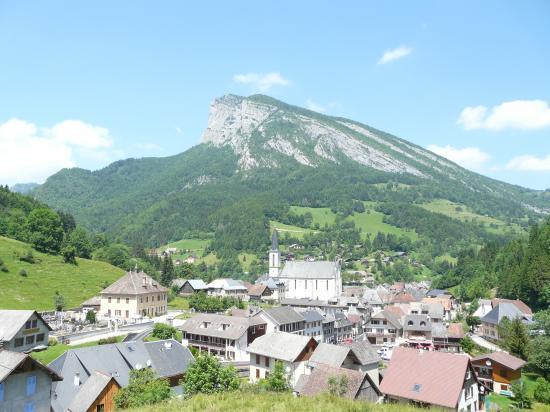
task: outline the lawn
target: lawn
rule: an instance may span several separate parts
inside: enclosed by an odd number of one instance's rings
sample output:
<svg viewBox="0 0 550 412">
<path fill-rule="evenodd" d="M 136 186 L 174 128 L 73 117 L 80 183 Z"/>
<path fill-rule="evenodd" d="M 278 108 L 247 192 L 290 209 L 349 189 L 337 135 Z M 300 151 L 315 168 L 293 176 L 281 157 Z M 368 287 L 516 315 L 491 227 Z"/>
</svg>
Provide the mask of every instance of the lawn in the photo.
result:
<svg viewBox="0 0 550 412">
<path fill-rule="evenodd" d="M 336 214 L 329 209 L 331 208 L 316 208 L 296 206 L 291 206 L 290 211 L 294 213 L 299 215 L 308 212 L 312 213 L 313 224 L 318 223 L 322 227 L 326 224 L 330 225 L 334 223 L 336 219 Z"/>
<path fill-rule="evenodd" d="M 188 310 L 189 308 L 189 304 L 188 299 L 180 296 L 176 296 L 174 299 L 168 302 L 168 309 L 177 310 Z"/>
<path fill-rule="evenodd" d="M 36 262 L 32 264 L 18 260 L 19 256 L 24 254 L 32 248 L 27 244 L 0 236 L 0 256 L 9 270 L 8 274 L 0 271 L 0 308 L 5 309 L 21 309 L 50 310 L 54 309 L 53 295 L 57 291 L 64 296 L 67 309 L 77 307 L 84 301 L 95 295 L 105 287 L 124 275 L 124 271 L 107 263 L 83 259 L 77 259 L 77 265 L 64 263 L 62 256 L 54 256 L 32 251 Z M 19 274 L 21 270 L 25 270 L 28 274 L 24 276 Z"/>
<path fill-rule="evenodd" d="M 199 262 L 206 259 L 201 258 L 210 240 L 206 239 L 182 239 L 162 246 L 157 249 L 160 251 L 162 251 L 168 248 L 175 248 L 179 251 L 172 255 L 173 260 L 180 259 L 178 260 L 183 260 L 191 255 L 197 256 L 199 258 Z M 212 263 L 206 262 L 208 264 Z"/>
<path fill-rule="evenodd" d="M 285 232 L 292 236 L 297 238 L 301 238 L 307 233 L 315 233 L 315 231 L 311 229 L 303 228 L 296 226 L 284 224 L 276 221 L 270 221 L 270 230 L 271 232 L 276 229 L 280 234 L 284 236 Z"/>
<path fill-rule="evenodd" d="M 47 365 L 55 359 L 70 349 L 82 348 L 83 347 L 97 346 L 99 341 L 95 341 L 91 342 L 88 342 L 77 345 L 57 344 L 53 346 L 49 346 L 46 350 L 38 352 L 32 352 L 31 356 L 42 363 Z M 116 338 L 118 343 L 122 341 L 126 335 L 121 335 Z"/>
<path fill-rule="evenodd" d="M 249 271 L 250 267 L 250 265 L 254 260 L 259 261 L 258 257 L 256 255 L 248 253 L 240 253 L 238 256 L 239 261 L 242 267 L 245 272 Z"/>
</svg>

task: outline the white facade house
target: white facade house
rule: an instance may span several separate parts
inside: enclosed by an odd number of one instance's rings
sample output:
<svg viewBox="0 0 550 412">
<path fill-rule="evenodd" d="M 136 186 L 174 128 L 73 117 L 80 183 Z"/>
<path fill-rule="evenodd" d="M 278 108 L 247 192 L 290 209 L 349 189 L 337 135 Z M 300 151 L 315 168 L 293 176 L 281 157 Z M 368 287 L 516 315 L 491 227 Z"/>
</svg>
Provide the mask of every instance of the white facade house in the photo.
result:
<svg viewBox="0 0 550 412">
<path fill-rule="evenodd" d="M 274 332 L 257 338 L 248 348 L 250 356 L 250 375 L 249 379 L 251 383 L 255 383 L 269 376 L 277 361 L 282 362 L 289 385 L 294 388 L 301 376 L 307 373 L 307 362 L 311 357 L 317 346 L 317 342 L 314 338 L 283 332 Z"/>
<path fill-rule="evenodd" d="M 253 316 L 263 320 L 266 324 L 266 333 L 279 332 L 285 332 L 303 335 L 305 330 L 306 321 L 303 315 L 291 307 L 281 306 L 283 307 L 274 307 L 262 310 Z"/>
<path fill-rule="evenodd" d="M 0 310 L 0 350 L 10 350 L 16 352 L 29 352 L 38 346 L 48 345 L 49 332 L 52 331 L 50 327 L 36 311 L 30 310 Z"/>
<path fill-rule="evenodd" d="M 214 280 L 207 285 L 208 294 L 212 296 L 216 296 L 220 297 L 227 296 L 239 297 L 243 298 L 247 296 L 248 291 L 247 287 L 240 282 L 236 280 L 228 278 L 220 278 Z"/>
</svg>

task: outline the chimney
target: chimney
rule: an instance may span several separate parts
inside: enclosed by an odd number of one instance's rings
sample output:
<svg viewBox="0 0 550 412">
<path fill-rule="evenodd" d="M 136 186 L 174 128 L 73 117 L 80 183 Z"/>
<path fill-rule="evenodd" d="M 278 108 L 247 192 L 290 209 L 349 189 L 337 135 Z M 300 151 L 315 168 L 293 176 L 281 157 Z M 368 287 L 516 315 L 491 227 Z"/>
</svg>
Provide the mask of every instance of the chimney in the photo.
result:
<svg viewBox="0 0 550 412">
<path fill-rule="evenodd" d="M 79 387 L 81 383 L 80 379 L 80 375 L 79 373 L 75 373 L 74 380 L 74 385 L 75 387 Z"/>
<path fill-rule="evenodd" d="M 167 349 L 171 349 L 172 347 L 172 342 L 168 341 L 164 342 L 164 347 Z"/>
</svg>

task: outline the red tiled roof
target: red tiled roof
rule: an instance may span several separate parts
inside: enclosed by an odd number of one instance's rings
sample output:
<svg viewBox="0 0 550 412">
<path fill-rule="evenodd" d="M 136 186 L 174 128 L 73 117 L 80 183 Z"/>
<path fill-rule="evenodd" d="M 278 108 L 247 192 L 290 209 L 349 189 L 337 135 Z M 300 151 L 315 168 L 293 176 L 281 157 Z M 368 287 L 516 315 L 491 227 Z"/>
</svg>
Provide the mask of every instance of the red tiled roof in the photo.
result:
<svg viewBox="0 0 550 412">
<path fill-rule="evenodd" d="M 443 352 L 418 350 L 398 347 L 393 350 L 392 358 L 380 386 L 381 392 L 388 395 L 446 407 L 451 408 L 456 408 L 461 394 L 469 361 L 468 356 Z"/>
<path fill-rule="evenodd" d="M 248 286 L 247 284 L 248 294 L 251 296 L 262 296 L 265 290 L 268 289 L 267 285 L 252 285 Z"/>
<path fill-rule="evenodd" d="M 388 306 L 384 309 L 387 311 L 392 313 L 401 318 L 401 317 L 405 316 L 405 312 L 400 307 L 396 306 Z"/>
<path fill-rule="evenodd" d="M 391 302 L 396 303 L 407 303 L 412 302 L 417 300 L 411 294 L 407 292 L 403 292 L 396 295 L 392 298 Z"/>
<path fill-rule="evenodd" d="M 502 352 L 492 352 L 494 353 L 479 355 L 471 360 L 476 361 L 487 359 L 489 359 L 502 365 L 512 370 L 517 370 L 524 366 L 526 363 L 525 361 L 509 354 L 501 351 Z"/>
</svg>

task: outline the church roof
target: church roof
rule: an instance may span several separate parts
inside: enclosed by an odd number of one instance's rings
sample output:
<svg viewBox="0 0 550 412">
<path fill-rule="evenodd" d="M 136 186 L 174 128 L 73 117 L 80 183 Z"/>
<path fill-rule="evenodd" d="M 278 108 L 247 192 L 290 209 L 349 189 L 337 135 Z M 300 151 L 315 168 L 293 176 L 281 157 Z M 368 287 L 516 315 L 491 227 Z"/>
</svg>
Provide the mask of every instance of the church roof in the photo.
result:
<svg viewBox="0 0 550 412">
<path fill-rule="evenodd" d="M 272 245 L 271 250 L 273 251 L 277 251 L 278 249 L 278 237 L 277 230 L 274 230 L 272 236 Z"/>
<path fill-rule="evenodd" d="M 340 269 L 338 262 L 324 261 L 306 262 L 308 261 L 287 261 L 279 276 L 281 278 L 294 278 L 317 279 L 335 279 L 339 273 Z"/>
</svg>

